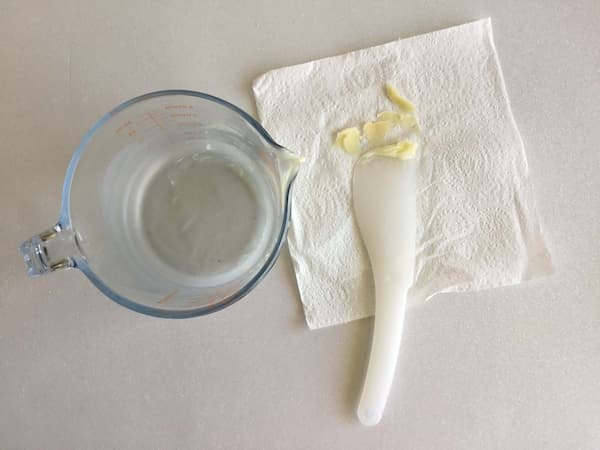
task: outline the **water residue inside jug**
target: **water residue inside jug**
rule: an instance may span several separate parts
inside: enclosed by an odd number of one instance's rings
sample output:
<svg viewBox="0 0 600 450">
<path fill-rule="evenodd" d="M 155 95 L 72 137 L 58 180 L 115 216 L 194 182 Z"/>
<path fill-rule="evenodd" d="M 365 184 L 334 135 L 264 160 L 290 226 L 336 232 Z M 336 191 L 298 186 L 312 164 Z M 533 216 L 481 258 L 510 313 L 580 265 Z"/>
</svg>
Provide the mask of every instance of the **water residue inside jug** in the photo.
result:
<svg viewBox="0 0 600 450">
<path fill-rule="evenodd" d="M 264 263 L 261 259 L 271 242 L 276 219 L 275 204 L 273 200 L 273 188 L 260 172 L 260 164 L 255 158 L 224 142 L 196 140 L 173 145 L 167 157 L 160 158 L 146 158 L 149 164 L 144 164 L 144 151 L 130 152 L 132 156 L 123 162 L 136 168 L 127 182 L 128 186 L 120 192 L 126 192 L 123 213 L 117 219 L 130 238 L 127 243 L 133 253 L 150 265 L 157 267 L 172 280 L 180 283 L 211 286 L 224 284 L 250 270 L 253 265 Z"/>
</svg>

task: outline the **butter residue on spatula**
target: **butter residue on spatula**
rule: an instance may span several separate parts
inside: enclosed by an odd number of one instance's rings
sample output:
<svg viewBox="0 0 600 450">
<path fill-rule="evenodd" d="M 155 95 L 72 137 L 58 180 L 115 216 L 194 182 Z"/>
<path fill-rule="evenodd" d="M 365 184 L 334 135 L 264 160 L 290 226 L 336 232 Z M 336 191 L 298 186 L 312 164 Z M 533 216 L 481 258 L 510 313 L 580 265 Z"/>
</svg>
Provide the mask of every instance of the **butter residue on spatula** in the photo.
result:
<svg viewBox="0 0 600 450">
<path fill-rule="evenodd" d="M 363 150 L 368 150 L 366 154 L 369 158 L 376 155 L 406 159 L 410 155 L 409 147 L 413 153 L 416 148 L 416 143 L 412 146 L 407 147 L 406 139 L 395 143 L 390 142 L 397 134 L 390 133 L 394 129 L 400 129 L 404 132 L 420 133 L 420 130 L 415 112 L 416 108 L 412 102 L 400 94 L 398 90 L 388 82 L 385 86 L 385 91 L 388 98 L 393 104 L 399 107 L 402 111 L 385 110 L 377 114 L 377 120 L 365 122 L 362 126 L 362 137 L 358 127 L 351 127 L 340 130 L 336 136 L 334 146 L 340 148 L 353 156 L 359 156 Z M 373 146 L 377 148 L 368 148 Z"/>
<path fill-rule="evenodd" d="M 359 160 L 362 163 L 367 161 L 376 156 L 399 159 L 400 160 L 416 159 L 418 144 L 408 140 L 404 140 L 394 144 L 381 146 L 372 149 L 362 154 Z"/>
<path fill-rule="evenodd" d="M 387 121 L 402 126 L 406 128 L 411 128 L 419 131 L 420 129 L 415 115 L 408 113 L 403 113 L 395 111 L 381 111 L 377 116 L 378 121 Z"/>
<path fill-rule="evenodd" d="M 398 90 L 390 83 L 386 83 L 385 87 L 386 93 L 389 99 L 396 105 L 401 109 L 407 112 L 414 112 L 415 108 L 414 104 L 406 98 L 400 94 Z"/>
<path fill-rule="evenodd" d="M 379 145 L 383 144 L 385 137 L 388 132 L 394 125 L 394 121 L 384 120 L 379 120 L 374 122 L 366 122 L 363 126 L 363 133 L 369 142 L 375 145 Z"/>
<path fill-rule="evenodd" d="M 351 127 L 342 130 L 338 132 L 336 138 L 335 142 L 335 146 L 342 149 L 348 153 L 355 156 L 359 155 L 361 150 L 360 137 L 360 130 L 356 127 Z"/>
</svg>

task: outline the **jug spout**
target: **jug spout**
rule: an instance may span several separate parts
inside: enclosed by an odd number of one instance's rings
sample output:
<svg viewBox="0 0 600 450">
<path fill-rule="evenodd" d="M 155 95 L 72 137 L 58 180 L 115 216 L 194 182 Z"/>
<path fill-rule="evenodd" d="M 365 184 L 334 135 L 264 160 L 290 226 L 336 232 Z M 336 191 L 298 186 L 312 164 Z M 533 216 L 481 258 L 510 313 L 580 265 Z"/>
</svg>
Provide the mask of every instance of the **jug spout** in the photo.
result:
<svg viewBox="0 0 600 450">
<path fill-rule="evenodd" d="M 298 172 L 301 164 L 304 160 L 304 158 L 294 153 L 289 150 L 284 148 L 279 148 L 275 155 L 279 165 L 281 179 L 287 187 L 293 180 Z"/>
<path fill-rule="evenodd" d="M 27 275 L 32 277 L 55 271 L 55 270 L 65 268 L 70 268 L 75 266 L 74 256 L 81 255 L 74 230 L 70 229 L 66 229 L 59 223 L 24 242 L 19 248 L 21 254 L 25 262 L 26 266 Z"/>
</svg>

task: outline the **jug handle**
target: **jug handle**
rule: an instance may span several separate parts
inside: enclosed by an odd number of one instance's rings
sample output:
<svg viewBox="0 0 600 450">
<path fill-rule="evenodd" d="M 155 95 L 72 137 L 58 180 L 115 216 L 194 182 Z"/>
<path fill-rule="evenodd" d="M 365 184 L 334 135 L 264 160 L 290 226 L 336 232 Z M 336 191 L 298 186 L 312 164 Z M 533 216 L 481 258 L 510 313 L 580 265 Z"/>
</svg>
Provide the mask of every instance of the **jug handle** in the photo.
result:
<svg viewBox="0 0 600 450">
<path fill-rule="evenodd" d="M 76 234 L 74 230 L 69 228 L 64 228 L 59 222 L 56 225 L 34 236 L 20 245 L 19 250 L 25 262 L 27 275 L 33 277 L 52 272 L 56 270 L 75 267 L 76 263 L 74 257 L 81 254 Z"/>
</svg>

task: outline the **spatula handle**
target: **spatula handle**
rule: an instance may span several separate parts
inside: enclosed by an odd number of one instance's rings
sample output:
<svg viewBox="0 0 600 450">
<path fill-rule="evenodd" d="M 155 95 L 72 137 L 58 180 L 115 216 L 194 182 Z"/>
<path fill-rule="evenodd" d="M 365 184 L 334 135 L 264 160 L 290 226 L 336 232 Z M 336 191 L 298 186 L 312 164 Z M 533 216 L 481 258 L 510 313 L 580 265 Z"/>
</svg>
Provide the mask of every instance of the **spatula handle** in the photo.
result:
<svg viewBox="0 0 600 450">
<path fill-rule="evenodd" d="M 362 424 L 369 426 L 376 425 L 381 419 L 393 380 L 403 331 L 406 303 L 407 287 L 399 286 L 396 280 L 380 281 L 376 280 L 376 313 L 368 367 L 357 411 L 357 415 Z"/>
</svg>

